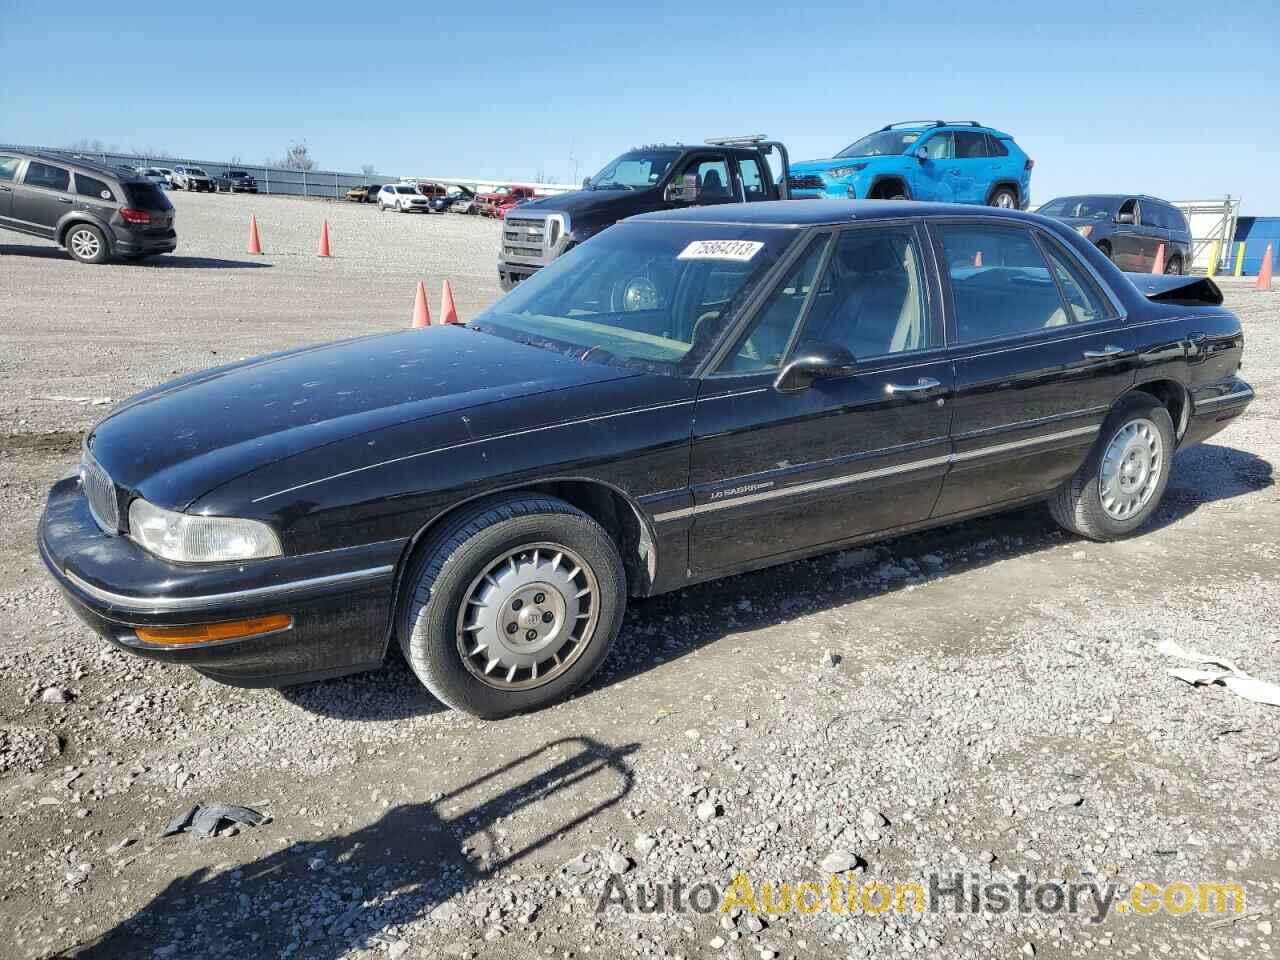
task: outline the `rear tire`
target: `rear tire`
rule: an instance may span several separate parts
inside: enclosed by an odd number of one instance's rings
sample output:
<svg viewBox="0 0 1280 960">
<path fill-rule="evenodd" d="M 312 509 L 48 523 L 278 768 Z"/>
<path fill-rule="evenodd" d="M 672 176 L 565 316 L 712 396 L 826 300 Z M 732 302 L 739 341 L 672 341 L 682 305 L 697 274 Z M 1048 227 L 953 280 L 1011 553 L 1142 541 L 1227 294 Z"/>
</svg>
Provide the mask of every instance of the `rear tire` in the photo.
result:
<svg viewBox="0 0 1280 960">
<path fill-rule="evenodd" d="M 608 655 L 625 613 L 626 583 L 621 557 L 608 534 L 596 521 L 562 500 L 540 495 L 513 495 L 490 500 L 460 514 L 429 540 L 408 570 L 397 620 L 397 636 L 406 660 L 423 684 L 446 705 L 482 718 L 493 719 L 537 709 L 562 699 L 593 675 Z"/>
<path fill-rule="evenodd" d="M 1109 260 L 1113 261 L 1112 249 L 1109 243 L 1104 241 L 1097 244 L 1097 249 Z"/>
<path fill-rule="evenodd" d="M 1095 444 L 1083 466 L 1053 494 L 1048 503 L 1052 517 L 1062 528 L 1101 543 L 1122 539 L 1136 533 L 1157 510 L 1166 489 L 1176 443 L 1174 425 L 1167 409 L 1154 396 L 1136 391 L 1122 399 L 1103 424 Z"/>
<path fill-rule="evenodd" d="M 81 263 L 98 264 L 105 263 L 109 256 L 109 251 L 104 234 L 100 229 L 90 224 L 80 223 L 72 225 L 64 237 L 64 245 L 70 255 Z"/>
<path fill-rule="evenodd" d="M 1006 209 L 1018 209 L 1018 204 L 1017 195 L 1012 189 L 1005 187 L 1001 187 L 993 192 L 988 202 L 990 206 Z"/>
<path fill-rule="evenodd" d="M 1166 264 L 1164 272 L 1168 275 L 1181 275 L 1183 271 L 1181 258 L 1176 256 L 1169 259 Z"/>
</svg>

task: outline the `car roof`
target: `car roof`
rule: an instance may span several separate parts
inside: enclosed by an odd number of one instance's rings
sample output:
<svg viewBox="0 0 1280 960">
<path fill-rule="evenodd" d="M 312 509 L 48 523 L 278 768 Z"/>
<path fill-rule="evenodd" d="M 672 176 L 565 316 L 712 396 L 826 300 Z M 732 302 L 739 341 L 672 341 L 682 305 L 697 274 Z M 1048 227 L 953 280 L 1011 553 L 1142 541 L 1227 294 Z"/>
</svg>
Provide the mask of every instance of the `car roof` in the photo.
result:
<svg viewBox="0 0 1280 960">
<path fill-rule="evenodd" d="M 1050 203 L 1060 199 L 1073 198 L 1087 198 L 1111 200 L 1126 200 L 1130 199 L 1149 200 L 1169 205 L 1176 206 L 1173 202 L 1157 197 L 1135 193 L 1076 193 L 1072 194 L 1065 194 L 1044 203 Z"/>
<path fill-rule="evenodd" d="M 67 166 L 100 176 L 106 176 L 121 182 L 136 182 L 145 179 L 142 175 L 76 155 L 45 152 L 33 152 L 13 151 L 18 155 Z"/>
<path fill-rule="evenodd" d="M 917 217 L 993 217 L 1024 221 L 1049 222 L 1046 218 L 1020 211 L 969 204 L 952 204 L 910 201 L 852 200 L 781 200 L 747 203 L 738 203 L 682 208 L 632 216 L 628 221 L 663 222 L 690 222 L 803 227 Z"/>
</svg>

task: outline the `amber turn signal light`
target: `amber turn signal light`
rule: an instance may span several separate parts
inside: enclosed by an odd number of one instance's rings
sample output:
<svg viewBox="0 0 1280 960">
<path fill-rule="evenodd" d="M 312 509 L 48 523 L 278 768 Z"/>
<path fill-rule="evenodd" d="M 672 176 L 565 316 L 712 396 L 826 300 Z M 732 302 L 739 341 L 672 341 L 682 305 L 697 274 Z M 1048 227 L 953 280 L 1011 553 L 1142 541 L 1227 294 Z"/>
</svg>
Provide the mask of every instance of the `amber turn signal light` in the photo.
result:
<svg viewBox="0 0 1280 960">
<path fill-rule="evenodd" d="M 205 643 L 224 640 L 245 638 L 286 629 L 292 626 L 293 618 L 285 613 L 217 623 L 165 627 L 136 627 L 136 634 L 141 641 L 153 645 L 176 646 Z"/>
</svg>

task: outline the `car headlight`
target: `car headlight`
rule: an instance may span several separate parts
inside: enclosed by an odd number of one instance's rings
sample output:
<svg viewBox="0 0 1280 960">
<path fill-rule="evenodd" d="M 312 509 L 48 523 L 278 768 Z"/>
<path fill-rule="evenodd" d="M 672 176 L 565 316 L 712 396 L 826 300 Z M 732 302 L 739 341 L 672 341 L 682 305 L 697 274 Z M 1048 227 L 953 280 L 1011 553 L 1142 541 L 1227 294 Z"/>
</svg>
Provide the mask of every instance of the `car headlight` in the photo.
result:
<svg viewBox="0 0 1280 960">
<path fill-rule="evenodd" d="M 1083 237 L 1088 238 L 1091 234 L 1093 229 L 1093 225 L 1080 225 L 1075 227 L 1076 231 Z"/>
<path fill-rule="evenodd" d="M 222 562 L 281 556 L 282 548 L 276 532 L 268 525 L 259 521 L 236 518 L 190 515 L 160 508 L 140 498 L 132 502 L 129 509 L 129 534 L 136 542 L 149 551 L 165 559 L 178 562 Z"/>
<path fill-rule="evenodd" d="M 830 169 L 826 171 L 827 175 L 834 179 L 841 179 L 863 170 L 867 166 L 864 162 Z"/>
</svg>

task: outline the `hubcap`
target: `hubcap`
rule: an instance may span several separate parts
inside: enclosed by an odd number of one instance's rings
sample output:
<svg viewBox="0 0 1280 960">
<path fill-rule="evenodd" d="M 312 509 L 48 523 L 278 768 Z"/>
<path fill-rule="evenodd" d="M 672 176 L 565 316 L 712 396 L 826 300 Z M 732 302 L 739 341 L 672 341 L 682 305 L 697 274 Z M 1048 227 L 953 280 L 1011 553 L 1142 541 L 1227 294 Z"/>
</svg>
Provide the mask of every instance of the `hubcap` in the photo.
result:
<svg viewBox="0 0 1280 960">
<path fill-rule="evenodd" d="M 1002 208 L 1008 209 L 1013 207 L 1013 196 L 1006 192 L 1000 192 L 996 198 L 996 206 Z"/>
<path fill-rule="evenodd" d="M 492 562 L 471 584 L 457 617 L 457 646 L 466 669 L 487 685 L 502 690 L 529 689 L 549 682 L 570 668 L 590 643 L 598 620 L 599 588 L 595 575 L 576 552 L 556 543 L 542 542 L 523 545 Z"/>
<path fill-rule="evenodd" d="M 1099 481 L 1101 502 L 1104 510 L 1112 519 L 1129 520 L 1148 504 L 1156 489 L 1164 469 L 1163 446 L 1161 436 L 1155 424 L 1143 417 L 1127 423 L 1115 434 L 1103 455 Z"/>
<path fill-rule="evenodd" d="M 80 257 L 90 259 L 96 256 L 100 250 L 100 244 L 98 238 L 91 230 L 77 230 L 72 233 L 70 240 L 73 251 Z"/>
</svg>

